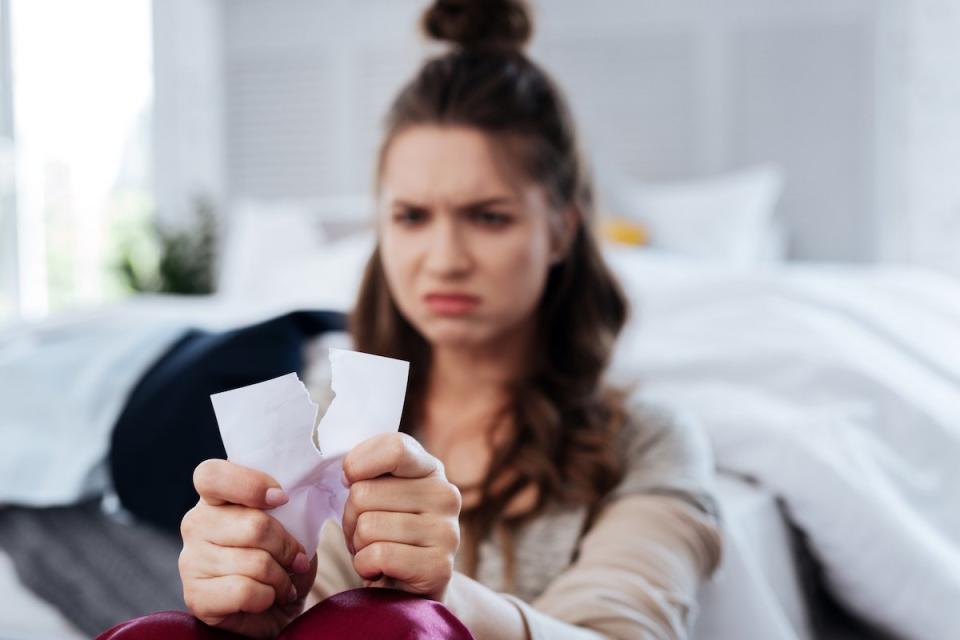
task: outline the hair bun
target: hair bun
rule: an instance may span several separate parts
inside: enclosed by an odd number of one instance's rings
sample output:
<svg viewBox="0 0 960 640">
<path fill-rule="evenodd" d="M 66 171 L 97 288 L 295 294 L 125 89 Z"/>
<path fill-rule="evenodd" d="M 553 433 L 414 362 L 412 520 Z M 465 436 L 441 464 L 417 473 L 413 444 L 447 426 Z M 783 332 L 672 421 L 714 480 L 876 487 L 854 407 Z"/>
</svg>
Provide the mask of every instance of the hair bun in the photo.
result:
<svg viewBox="0 0 960 640">
<path fill-rule="evenodd" d="M 531 20 L 525 3 L 521 0 L 436 0 L 424 13 L 422 23 L 423 29 L 428 36 L 434 39 L 453 43 L 466 49 L 495 48 L 522 49 L 530 38 L 532 30 Z"/>
</svg>

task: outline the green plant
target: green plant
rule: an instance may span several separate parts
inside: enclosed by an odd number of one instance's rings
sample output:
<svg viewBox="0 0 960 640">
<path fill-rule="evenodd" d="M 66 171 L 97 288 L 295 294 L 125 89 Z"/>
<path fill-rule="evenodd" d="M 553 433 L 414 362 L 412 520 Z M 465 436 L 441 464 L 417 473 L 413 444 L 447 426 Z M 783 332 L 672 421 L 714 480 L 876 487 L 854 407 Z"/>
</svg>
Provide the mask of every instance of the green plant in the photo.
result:
<svg viewBox="0 0 960 640">
<path fill-rule="evenodd" d="M 219 236 L 216 217 L 212 205 L 205 199 L 200 198 L 195 201 L 192 220 L 187 226 L 170 227 L 154 222 L 150 222 L 147 242 L 152 246 L 145 249 L 142 244 L 130 239 L 121 243 L 118 269 L 126 284 L 132 291 L 181 294 L 211 294 L 215 288 L 216 260 Z"/>
</svg>

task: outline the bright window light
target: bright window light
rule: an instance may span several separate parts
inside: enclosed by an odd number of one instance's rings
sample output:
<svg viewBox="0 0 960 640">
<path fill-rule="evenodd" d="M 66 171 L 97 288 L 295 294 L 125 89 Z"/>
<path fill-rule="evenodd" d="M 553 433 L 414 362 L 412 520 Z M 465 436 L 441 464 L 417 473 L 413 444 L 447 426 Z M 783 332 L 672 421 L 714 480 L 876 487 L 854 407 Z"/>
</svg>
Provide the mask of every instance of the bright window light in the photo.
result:
<svg viewBox="0 0 960 640">
<path fill-rule="evenodd" d="M 126 217 L 150 209 L 149 157 L 150 107 L 152 103 L 151 0 L 96 0 L 88 3 L 69 0 L 11 0 L 11 31 L 18 224 L 20 311 L 24 316 L 41 316 L 55 308 L 99 302 L 116 294 L 111 262 L 112 235 Z"/>
</svg>

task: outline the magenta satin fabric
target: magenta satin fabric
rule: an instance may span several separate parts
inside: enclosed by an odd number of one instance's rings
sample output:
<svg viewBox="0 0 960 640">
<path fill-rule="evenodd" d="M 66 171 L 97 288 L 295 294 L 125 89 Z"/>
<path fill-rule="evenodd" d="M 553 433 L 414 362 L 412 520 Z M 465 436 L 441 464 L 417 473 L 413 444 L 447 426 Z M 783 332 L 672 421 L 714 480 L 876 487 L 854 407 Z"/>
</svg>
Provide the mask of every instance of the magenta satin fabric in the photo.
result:
<svg viewBox="0 0 960 640">
<path fill-rule="evenodd" d="M 364 588 L 342 592 L 319 603 L 293 621 L 278 637 L 279 640 L 349 640 L 353 639 L 412 640 L 474 640 L 465 626 L 442 604 L 396 590 L 377 588 Z M 100 635 L 96 640 L 235 640 L 243 637 L 207 626 L 188 613 L 167 610 L 118 624 Z"/>
</svg>

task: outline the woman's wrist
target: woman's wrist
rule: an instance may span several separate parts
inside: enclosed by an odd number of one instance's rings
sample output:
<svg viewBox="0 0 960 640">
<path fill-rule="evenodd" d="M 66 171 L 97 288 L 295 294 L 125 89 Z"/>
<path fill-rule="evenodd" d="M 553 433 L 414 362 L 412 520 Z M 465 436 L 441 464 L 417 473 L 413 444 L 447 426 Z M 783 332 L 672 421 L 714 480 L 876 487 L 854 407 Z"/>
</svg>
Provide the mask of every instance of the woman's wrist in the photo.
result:
<svg viewBox="0 0 960 640">
<path fill-rule="evenodd" d="M 455 571 L 444 594 L 442 602 L 471 632 L 477 640 L 499 639 L 508 640 L 530 640 L 525 621 L 518 607 L 498 593 L 463 574 Z"/>
</svg>

